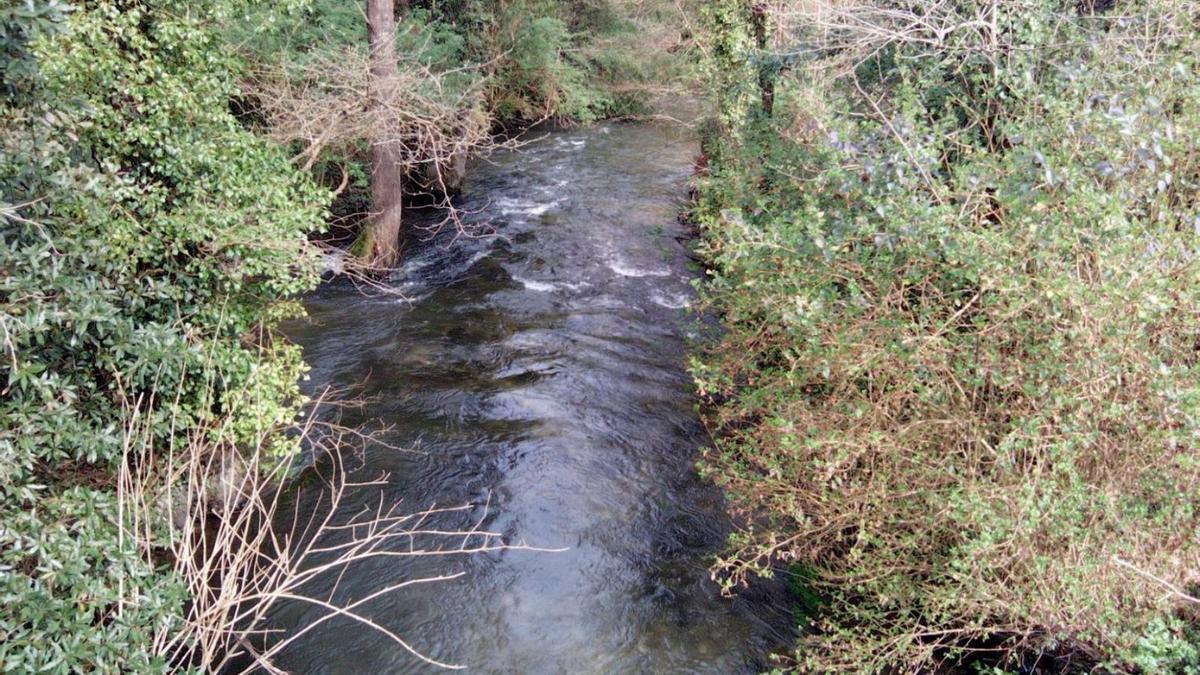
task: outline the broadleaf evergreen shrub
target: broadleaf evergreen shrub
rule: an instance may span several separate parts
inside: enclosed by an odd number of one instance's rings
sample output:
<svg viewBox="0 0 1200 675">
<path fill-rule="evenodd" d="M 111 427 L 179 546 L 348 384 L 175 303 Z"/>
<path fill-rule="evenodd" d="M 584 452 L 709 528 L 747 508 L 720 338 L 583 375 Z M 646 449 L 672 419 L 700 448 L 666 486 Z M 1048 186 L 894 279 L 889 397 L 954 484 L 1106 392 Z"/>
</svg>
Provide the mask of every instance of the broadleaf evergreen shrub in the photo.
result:
<svg viewBox="0 0 1200 675">
<path fill-rule="evenodd" d="M 228 110 L 236 91 L 223 25 L 245 5 L 225 0 L 199 2 L 124 3 L 101 1 L 77 5 L 50 31 L 28 21 L 22 96 L 0 102 L 0 286 L 4 357 L 0 362 L 0 640 L 0 668 L 6 672 L 157 671 L 174 666 L 152 651 L 148 637 L 182 619 L 188 590 L 123 527 L 115 475 L 128 449 L 127 434 L 135 416 L 151 426 L 141 453 L 209 428 L 213 450 L 284 454 L 296 451 L 297 441 L 269 431 L 292 423 L 301 400 L 297 384 L 303 368 L 298 349 L 270 339 L 273 322 L 298 310 L 285 300 L 317 281 L 317 259 L 305 235 L 323 226 L 326 197 L 274 147 L 243 128 Z"/>
<path fill-rule="evenodd" d="M 1169 0 L 1122 1 L 1108 14 L 1053 0 L 967 1 L 952 3 L 824 3 L 824 14 L 790 3 L 801 17 L 776 51 L 816 56 L 778 74 L 774 114 L 759 108 L 749 12 L 741 2 L 714 3 L 709 68 L 719 89 L 719 133 L 707 140 L 712 174 L 701 182 L 702 252 L 714 268 L 704 292 L 706 306 L 721 315 L 729 331 L 694 360 L 694 377 L 716 404 L 709 418 L 719 440 L 701 464 L 750 518 L 719 564 L 732 583 L 783 561 L 804 564 L 825 601 L 797 653 L 797 665 L 821 672 L 920 670 L 945 661 L 1019 665 L 1024 655 L 1127 672 L 1184 672 L 1197 666 L 1191 632 L 1199 607 L 1185 598 L 1200 582 L 1200 372 L 1197 368 L 1200 219 L 1200 80 L 1195 5 Z"/>
</svg>

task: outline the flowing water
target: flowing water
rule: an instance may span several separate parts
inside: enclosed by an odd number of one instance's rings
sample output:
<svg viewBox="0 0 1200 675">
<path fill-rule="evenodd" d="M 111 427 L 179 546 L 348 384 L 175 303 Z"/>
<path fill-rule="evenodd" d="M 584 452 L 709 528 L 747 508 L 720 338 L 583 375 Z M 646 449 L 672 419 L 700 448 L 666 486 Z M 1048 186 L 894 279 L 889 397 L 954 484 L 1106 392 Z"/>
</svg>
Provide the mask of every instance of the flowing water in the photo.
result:
<svg viewBox="0 0 1200 675">
<path fill-rule="evenodd" d="M 380 559 L 354 566 L 338 582 L 337 597 L 350 602 L 398 581 L 431 574 L 465 573 L 455 580 L 410 586 L 358 608 L 431 658 L 465 666 L 470 673 L 734 673 L 759 671 L 780 635 L 758 617 L 769 614 L 777 590 L 730 600 L 719 595 L 704 566 L 728 533 L 719 491 L 694 476 L 695 451 L 705 443 L 686 372 L 687 334 L 697 323 L 687 313 L 697 272 L 689 265 L 682 227 L 676 221 L 696 145 L 687 134 L 663 124 L 607 124 L 584 130 L 548 131 L 528 146 L 476 166 L 461 201 L 478 236 L 453 238 L 448 231 L 417 247 L 391 284 L 407 296 L 359 292 L 347 283 L 329 283 L 306 301 L 311 320 L 289 329 L 312 365 L 312 388 L 354 386 L 369 402 L 343 421 L 388 426 L 381 439 L 349 462 L 355 479 L 382 477 L 383 483 L 350 495 L 341 507 L 348 512 L 383 501 L 408 511 L 470 503 L 471 510 L 434 518 L 439 528 L 469 527 L 475 519 L 510 542 L 565 550 L 558 552 L 513 550 L 452 558 Z M 380 673 L 437 672 L 387 638 L 351 621 L 333 620 L 311 631 L 284 654 L 281 665 L 300 673 Z M 273 618 L 278 625 L 296 629 L 324 613 L 308 604 L 290 604 Z"/>
</svg>

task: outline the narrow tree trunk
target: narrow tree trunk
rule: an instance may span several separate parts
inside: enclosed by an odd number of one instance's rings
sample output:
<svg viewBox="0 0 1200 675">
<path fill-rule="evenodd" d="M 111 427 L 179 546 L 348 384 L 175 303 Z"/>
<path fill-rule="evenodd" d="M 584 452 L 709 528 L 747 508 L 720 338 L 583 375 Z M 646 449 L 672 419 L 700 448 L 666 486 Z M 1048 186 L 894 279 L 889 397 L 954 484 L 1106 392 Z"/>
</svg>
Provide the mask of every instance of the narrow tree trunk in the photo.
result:
<svg viewBox="0 0 1200 675">
<path fill-rule="evenodd" d="M 371 190 L 372 212 L 370 219 L 352 250 L 366 266 L 378 268 L 394 266 L 398 261 L 403 245 L 402 212 L 404 171 L 399 152 L 386 133 L 379 137 L 371 139 Z M 395 21 L 393 0 L 367 0 L 367 16 L 372 96 L 381 102 L 387 99 L 391 87 L 395 87 L 398 78 L 395 39 Z"/>
<path fill-rule="evenodd" d="M 769 44 L 767 31 L 769 19 L 768 15 L 769 9 L 765 3 L 755 3 L 752 8 L 753 25 L 755 36 L 756 45 L 759 51 L 759 58 L 765 58 Z M 766 116 L 772 117 L 775 92 L 774 74 L 764 65 L 760 65 L 759 84 L 762 109 Z"/>
</svg>

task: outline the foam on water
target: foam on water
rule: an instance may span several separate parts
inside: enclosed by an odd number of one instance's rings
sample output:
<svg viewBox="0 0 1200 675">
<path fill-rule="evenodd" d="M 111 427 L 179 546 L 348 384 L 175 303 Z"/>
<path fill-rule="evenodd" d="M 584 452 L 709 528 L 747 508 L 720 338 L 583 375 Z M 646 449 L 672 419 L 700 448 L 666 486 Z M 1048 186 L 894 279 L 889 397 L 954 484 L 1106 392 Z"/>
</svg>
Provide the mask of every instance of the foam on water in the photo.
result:
<svg viewBox="0 0 1200 675">
<path fill-rule="evenodd" d="M 619 257 L 614 256 L 605 262 L 609 269 L 620 276 L 637 278 L 644 277 L 661 277 L 670 276 L 672 272 L 668 269 L 658 268 L 653 269 L 636 267 L 629 264 Z"/>
<path fill-rule="evenodd" d="M 653 291 L 650 296 L 651 301 L 660 306 L 672 309 L 683 309 L 690 306 L 691 301 L 687 294 L 683 293 L 675 294 L 668 294 L 657 291 Z"/>
<path fill-rule="evenodd" d="M 542 282 L 527 279 L 517 276 L 513 276 L 514 280 L 522 284 L 528 290 L 539 292 L 551 292 L 557 290 L 558 286 L 554 283 Z"/>
<path fill-rule="evenodd" d="M 513 280 L 522 284 L 526 289 L 537 292 L 552 292 L 561 290 L 578 291 L 590 285 L 585 282 L 570 283 L 564 282 L 551 282 L 532 280 L 516 275 L 512 275 Z"/>
<path fill-rule="evenodd" d="M 535 216 L 539 216 L 543 215 L 559 205 L 561 200 L 553 200 L 549 202 L 537 202 L 526 200 L 501 197 L 494 201 L 501 213 L 507 216 L 516 215 Z"/>
<path fill-rule="evenodd" d="M 391 277 L 394 281 L 401 281 L 405 283 L 412 283 L 412 278 L 418 273 L 434 264 L 437 260 L 436 256 L 432 253 L 425 253 L 425 254 L 408 259 L 401 267 L 392 272 Z"/>
<path fill-rule="evenodd" d="M 488 257 L 492 253 L 491 249 L 484 249 L 477 252 L 468 258 L 463 265 L 462 269 L 465 271 L 470 270 L 475 264 Z"/>
<path fill-rule="evenodd" d="M 321 275 L 330 273 L 337 275 L 344 273 L 346 252 L 342 250 L 336 250 L 323 255 L 321 266 Z"/>
</svg>

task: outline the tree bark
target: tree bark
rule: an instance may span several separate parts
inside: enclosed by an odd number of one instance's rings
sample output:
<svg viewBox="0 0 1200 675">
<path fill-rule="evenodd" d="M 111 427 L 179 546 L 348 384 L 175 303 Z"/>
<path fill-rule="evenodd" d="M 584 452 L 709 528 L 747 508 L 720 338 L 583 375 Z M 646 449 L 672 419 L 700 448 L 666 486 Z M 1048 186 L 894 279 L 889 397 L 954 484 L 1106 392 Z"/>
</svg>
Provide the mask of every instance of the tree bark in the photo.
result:
<svg viewBox="0 0 1200 675">
<path fill-rule="evenodd" d="M 399 151 L 385 133 L 383 137 L 371 139 L 371 190 L 372 212 L 368 222 L 352 250 L 365 266 L 373 268 L 391 267 L 397 265 L 404 244 L 402 223 L 404 170 Z M 388 98 L 391 87 L 396 86 L 398 78 L 395 32 L 394 0 L 367 0 L 367 16 L 372 94 L 379 106 Z"/>
</svg>

